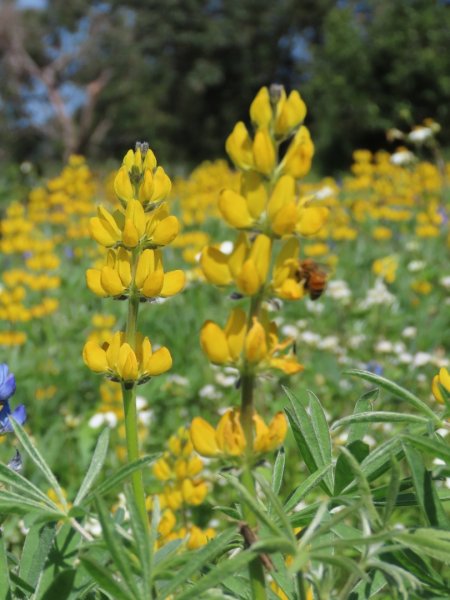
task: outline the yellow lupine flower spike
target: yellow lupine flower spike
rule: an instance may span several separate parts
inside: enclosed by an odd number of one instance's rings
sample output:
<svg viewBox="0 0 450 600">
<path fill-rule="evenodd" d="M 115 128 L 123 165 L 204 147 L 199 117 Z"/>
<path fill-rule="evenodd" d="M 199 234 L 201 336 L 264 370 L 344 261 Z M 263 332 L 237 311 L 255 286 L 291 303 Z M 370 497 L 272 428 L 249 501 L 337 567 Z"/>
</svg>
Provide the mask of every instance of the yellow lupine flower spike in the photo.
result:
<svg viewBox="0 0 450 600">
<path fill-rule="evenodd" d="M 201 417 L 197 417 L 193 419 L 190 430 L 191 437 L 194 448 L 200 455 L 211 458 L 230 457 L 240 457 L 244 455 L 246 445 L 245 436 L 240 423 L 240 411 L 236 409 L 229 409 L 220 419 L 216 429 Z M 287 422 L 283 413 L 277 413 L 267 427 L 262 418 L 255 412 L 253 416 L 254 435 L 253 450 L 256 455 L 272 451 L 283 443 L 287 432 Z"/>
</svg>

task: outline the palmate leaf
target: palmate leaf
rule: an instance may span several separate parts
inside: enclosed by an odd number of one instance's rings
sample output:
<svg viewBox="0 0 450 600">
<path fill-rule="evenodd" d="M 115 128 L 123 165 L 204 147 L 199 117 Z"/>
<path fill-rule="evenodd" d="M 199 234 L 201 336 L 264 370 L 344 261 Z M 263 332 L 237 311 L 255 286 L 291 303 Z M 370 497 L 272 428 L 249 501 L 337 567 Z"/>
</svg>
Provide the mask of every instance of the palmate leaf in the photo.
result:
<svg viewBox="0 0 450 600">
<path fill-rule="evenodd" d="M 331 440 L 327 423 L 323 409 L 319 401 L 315 395 L 309 392 L 308 396 L 309 400 L 307 407 L 286 388 L 283 388 L 291 403 L 291 409 L 287 408 L 285 409 L 294 437 L 303 460 L 311 473 L 313 473 L 332 462 L 331 447 Z M 320 483 L 328 495 L 332 495 L 333 481 L 333 475 L 332 471 L 328 471 L 324 476 Z"/>
<path fill-rule="evenodd" d="M 41 516 L 45 520 L 56 521 L 65 517 L 65 513 L 61 512 L 56 506 L 54 510 L 47 504 L 42 503 L 29 498 L 24 497 L 16 493 L 3 490 L 0 493 L 0 513 L 15 514 L 22 515 L 30 513 L 34 513 Z"/>
<path fill-rule="evenodd" d="M 450 446 L 447 444 L 437 439 L 432 439 L 421 436 L 414 436 L 407 434 L 403 434 L 402 439 L 413 446 L 430 454 L 434 457 L 440 458 L 450 464 Z"/>
<path fill-rule="evenodd" d="M 39 599 L 40 600 L 68 600 L 74 592 L 74 585 L 77 572 L 76 570 L 71 568 L 72 569 L 66 569 L 58 573 L 53 579 L 51 584 Z"/>
</svg>

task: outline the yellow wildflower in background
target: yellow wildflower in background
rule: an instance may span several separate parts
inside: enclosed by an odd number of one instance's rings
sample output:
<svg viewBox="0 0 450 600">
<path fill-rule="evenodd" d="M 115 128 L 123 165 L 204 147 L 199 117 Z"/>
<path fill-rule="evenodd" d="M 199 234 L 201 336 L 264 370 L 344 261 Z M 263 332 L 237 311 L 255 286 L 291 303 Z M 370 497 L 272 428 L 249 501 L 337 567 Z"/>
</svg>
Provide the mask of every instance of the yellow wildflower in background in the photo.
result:
<svg viewBox="0 0 450 600">
<path fill-rule="evenodd" d="M 445 392 L 450 397 L 450 374 L 446 368 L 442 367 L 437 375 L 434 376 L 432 382 L 432 392 L 436 400 L 440 403 L 444 404 L 444 396 Z M 443 391 L 440 389 L 443 388 Z"/>
</svg>

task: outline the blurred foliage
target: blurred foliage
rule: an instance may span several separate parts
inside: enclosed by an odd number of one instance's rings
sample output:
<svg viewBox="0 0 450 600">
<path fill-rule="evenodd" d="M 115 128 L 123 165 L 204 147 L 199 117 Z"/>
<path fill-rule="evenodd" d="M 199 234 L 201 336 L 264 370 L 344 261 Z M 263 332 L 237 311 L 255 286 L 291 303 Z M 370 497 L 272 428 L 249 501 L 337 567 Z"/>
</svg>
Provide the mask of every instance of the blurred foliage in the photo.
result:
<svg viewBox="0 0 450 600">
<path fill-rule="evenodd" d="M 204 158 L 223 155 L 222 142 L 236 121 L 245 116 L 247 100 L 263 85 L 277 80 L 288 88 L 299 88 L 308 104 L 318 156 L 315 164 L 328 173 L 349 164 L 352 147 L 378 148 L 385 144 L 384 130 L 433 117 L 443 125 L 442 143 L 448 145 L 450 85 L 450 15 L 448 3 L 437 0 L 365 0 L 357 2 L 332 0 L 263 2 L 254 0 L 178 0 L 137 2 L 132 0 L 64 3 L 48 0 L 41 7 L 18 11 L 27 51 L 39 67 L 54 66 L 56 61 L 65 62 L 64 69 L 58 68 L 54 82 L 66 103 L 66 110 L 78 135 L 68 149 L 99 158 L 119 156 L 122 148 L 144 133 L 164 162 L 192 166 Z M 0 73 L 5 84 L 0 94 L 0 124 L 4 133 L 0 142 L 0 159 L 26 160 L 59 157 L 68 150 L 64 132 L 59 133 L 57 118 L 53 116 L 45 90 L 20 69 L 12 76 L 11 45 L 0 43 Z M 104 74 L 107 80 L 88 113 L 82 106 L 90 84 Z M 9 0 L 5 5 L 21 5 L 15 0 Z M 47 131 L 54 124 L 52 136 Z"/>
</svg>

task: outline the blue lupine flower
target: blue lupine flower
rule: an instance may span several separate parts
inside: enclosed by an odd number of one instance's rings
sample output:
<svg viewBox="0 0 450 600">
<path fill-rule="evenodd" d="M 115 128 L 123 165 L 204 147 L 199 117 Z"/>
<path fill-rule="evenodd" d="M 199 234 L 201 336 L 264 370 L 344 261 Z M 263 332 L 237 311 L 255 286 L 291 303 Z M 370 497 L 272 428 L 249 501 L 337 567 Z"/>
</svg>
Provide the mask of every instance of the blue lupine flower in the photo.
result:
<svg viewBox="0 0 450 600">
<path fill-rule="evenodd" d="M 27 417 L 26 410 L 24 405 L 19 405 L 11 412 L 8 400 L 3 405 L 0 411 L 0 435 L 13 432 L 13 428 L 10 419 L 11 415 L 21 426 L 25 423 Z"/>
<path fill-rule="evenodd" d="M 382 365 L 375 361 L 369 361 L 366 366 L 367 371 L 368 371 L 380 376 L 382 375 L 384 370 Z"/>
<path fill-rule="evenodd" d="M 16 383 L 15 378 L 13 374 L 9 372 L 9 367 L 5 364 L 0 364 L 0 404 L 4 404 L 15 393 L 16 387 Z"/>
</svg>

